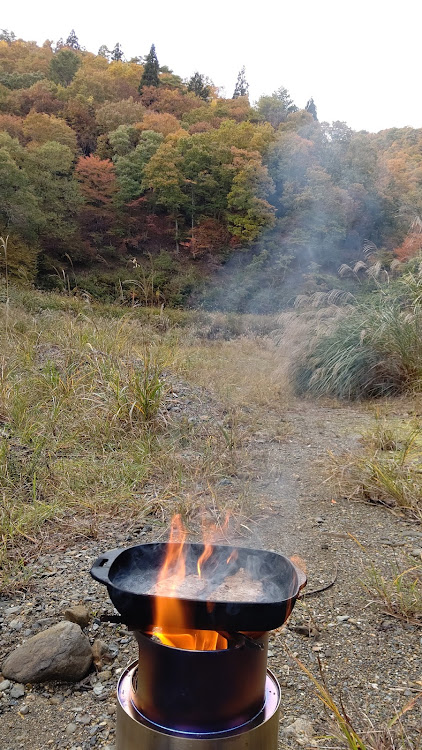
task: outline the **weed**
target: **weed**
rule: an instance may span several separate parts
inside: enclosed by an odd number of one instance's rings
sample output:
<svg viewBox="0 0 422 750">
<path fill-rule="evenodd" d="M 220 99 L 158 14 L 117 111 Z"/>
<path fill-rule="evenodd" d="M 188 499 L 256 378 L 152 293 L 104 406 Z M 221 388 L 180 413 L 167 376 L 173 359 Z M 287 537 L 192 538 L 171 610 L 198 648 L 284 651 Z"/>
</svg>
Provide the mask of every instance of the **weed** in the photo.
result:
<svg viewBox="0 0 422 750">
<path fill-rule="evenodd" d="M 291 373 L 297 393 L 309 392 L 316 396 L 326 395 L 343 399 L 361 399 L 395 395 L 419 387 L 422 381 L 422 307 L 420 303 L 420 295 L 413 287 L 408 277 L 402 277 L 395 287 L 375 292 L 373 297 L 360 301 L 338 317 L 337 324 L 325 333 L 316 332 L 310 345 L 292 362 Z"/>
<path fill-rule="evenodd" d="M 363 582 L 364 587 L 370 596 L 383 604 L 385 613 L 392 616 L 422 627 L 422 563 L 409 562 L 409 567 L 402 570 L 397 565 L 388 578 L 373 566 L 369 570 Z"/>
<path fill-rule="evenodd" d="M 377 422 L 375 431 L 370 432 L 365 436 L 363 449 L 346 457 L 332 457 L 340 484 L 341 491 L 352 497 L 360 497 L 371 502 L 378 502 L 392 508 L 397 507 L 412 515 L 416 520 L 422 521 L 422 475 L 421 471 L 422 451 L 422 429 L 418 422 L 409 422 L 400 427 L 388 426 L 384 423 L 381 427 Z"/>
<path fill-rule="evenodd" d="M 299 659 L 288 652 L 290 657 L 314 685 L 316 695 L 324 705 L 330 723 L 333 728 L 333 733 L 329 739 L 340 741 L 342 747 L 351 750 L 418 750 L 407 735 L 401 721 L 403 716 L 414 708 L 418 700 L 422 697 L 422 693 L 415 696 L 384 726 L 379 728 L 375 727 L 369 719 L 361 715 L 360 723 L 363 724 L 363 728 L 355 729 L 341 698 L 337 702 L 327 685 L 321 662 L 318 657 L 320 678 L 315 677 L 312 673 Z"/>
<path fill-rule="evenodd" d="M 213 355 L 197 340 L 193 331 L 199 317 L 194 313 L 190 319 L 191 329 L 187 331 L 187 313 L 169 314 L 169 323 L 163 326 L 161 312 L 141 309 L 123 310 L 106 305 L 87 305 L 83 300 L 32 291 L 31 295 L 12 286 L 9 290 L 11 311 L 9 328 L 0 326 L 0 484 L 3 496 L 0 500 L 0 587 L 8 587 L 12 576 L 58 533 L 63 537 L 78 534 L 97 535 L 104 519 L 121 517 L 126 524 L 147 517 L 163 522 L 179 505 L 192 518 L 210 501 L 222 510 L 228 502 L 240 515 L 244 501 L 228 487 L 217 491 L 218 482 L 234 472 L 241 435 L 236 413 L 224 415 L 218 399 L 210 397 L 215 375 L 207 379 L 205 367 L 201 372 L 206 390 L 196 404 L 203 418 L 189 417 L 193 386 L 186 407 L 171 409 L 181 380 L 191 368 L 186 359 L 200 348 L 204 359 Z M 248 355 L 245 341 L 242 345 L 246 358 L 238 357 L 233 373 L 240 378 L 239 387 L 251 386 L 244 371 L 251 363 L 258 344 L 253 343 Z M 268 374 L 274 361 L 272 353 L 263 369 Z M 26 581 L 27 573 L 22 569 L 18 581 Z M 179 341 L 182 335 L 178 320 L 184 329 L 183 347 Z M 4 323 L 5 307 L 0 307 L 0 316 Z"/>
</svg>

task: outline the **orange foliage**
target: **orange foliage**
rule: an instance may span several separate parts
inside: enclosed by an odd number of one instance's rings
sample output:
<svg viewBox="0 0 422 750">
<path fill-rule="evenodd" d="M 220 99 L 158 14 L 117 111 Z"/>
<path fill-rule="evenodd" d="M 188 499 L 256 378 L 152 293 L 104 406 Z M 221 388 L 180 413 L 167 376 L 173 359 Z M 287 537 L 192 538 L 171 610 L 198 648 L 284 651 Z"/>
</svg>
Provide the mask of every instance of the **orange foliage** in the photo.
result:
<svg viewBox="0 0 422 750">
<path fill-rule="evenodd" d="M 170 114 L 155 112 L 148 112 L 143 118 L 142 122 L 135 124 L 135 129 L 142 131 L 146 131 L 150 130 L 158 133 L 162 133 L 165 137 L 171 133 L 174 133 L 180 130 L 180 123 L 177 118 Z"/>
<path fill-rule="evenodd" d="M 23 120 L 15 115 L 5 114 L 0 113 L 0 131 L 5 131 L 13 138 L 17 138 L 21 143 L 25 143 L 25 138 L 23 128 Z"/>
<path fill-rule="evenodd" d="M 422 232 L 409 232 L 402 244 L 397 248 L 395 249 L 394 253 L 398 260 L 403 261 L 408 260 L 416 255 L 422 251 Z"/>
<path fill-rule="evenodd" d="M 193 229 L 189 242 L 184 244 L 189 250 L 193 257 L 201 257 L 209 253 L 214 254 L 229 246 L 231 237 L 225 226 L 214 218 L 205 218 Z"/>
<path fill-rule="evenodd" d="M 157 112 L 166 113 L 173 115 L 179 119 L 186 113 L 203 106 L 203 101 L 192 94 L 187 93 L 183 93 L 179 90 L 149 86 L 143 88 L 141 99 L 142 103 L 147 107 Z"/>
</svg>

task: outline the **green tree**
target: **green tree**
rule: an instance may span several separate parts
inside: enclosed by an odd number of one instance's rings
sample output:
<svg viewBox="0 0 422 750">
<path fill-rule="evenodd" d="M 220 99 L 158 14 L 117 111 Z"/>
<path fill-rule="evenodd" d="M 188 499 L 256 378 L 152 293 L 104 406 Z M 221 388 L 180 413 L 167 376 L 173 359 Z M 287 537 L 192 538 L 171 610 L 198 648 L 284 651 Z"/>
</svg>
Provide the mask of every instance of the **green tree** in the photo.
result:
<svg viewBox="0 0 422 750">
<path fill-rule="evenodd" d="M 195 94 L 199 98 L 208 101 L 211 91 L 211 83 L 208 78 L 198 72 L 195 72 L 188 82 L 187 86 L 187 90 Z"/>
<path fill-rule="evenodd" d="M 144 69 L 139 86 L 139 93 L 141 94 L 144 87 L 150 86 L 154 87 L 158 87 L 160 82 L 159 77 L 159 64 L 156 53 L 154 43 L 152 45 L 149 52 L 145 59 L 144 65 Z"/>
<path fill-rule="evenodd" d="M 110 54 L 110 59 L 113 61 L 122 61 L 124 56 L 121 46 L 119 42 L 118 41 Z"/>
<path fill-rule="evenodd" d="M 124 156 L 130 153 L 135 148 L 139 132 L 131 125 L 120 125 L 117 129 L 109 133 L 108 139 L 114 154 L 113 161 L 120 156 Z"/>
<path fill-rule="evenodd" d="M 17 141 L 3 132 L 0 136 L 0 183 L 2 187 L 0 194 L 0 226 L 2 235 L 7 234 L 13 230 L 17 231 L 20 235 L 28 239 L 34 239 L 41 219 L 38 209 L 36 197 L 32 189 L 28 175 L 22 165 L 24 151 Z"/>
<path fill-rule="evenodd" d="M 247 97 L 249 93 L 249 86 L 246 77 L 245 70 L 245 66 L 243 66 L 238 74 L 237 80 L 232 98 L 235 99 L 239 97 L 243 97 L 243 96 Z"/>
<path fill-rule="evenodd" d="M 81 64 L 81 60 L 79 56 L 70 49 L 62 49 L 54 54 L 50 64 L 49 76 L 51 80 L 66 87 L 70 84 Z"/>
<path fill-rule="evenodd" d="M 305 107 L 305 110 L 311 114 L 314 119 L 314 120 L 318 120 L 317 113 L 317 109 L 314 101 L 312 97 L 308 100 L 308 101 Z"/>
<path fill-rule="evenodd" d="M 261 117 L 268 122 L 276 129 L 280 124 L 286 120 L 288 115 L 297 111 L 297 107 L 293 102 L 288 91 L 283 87 L 281 87 L 270 96 L 261 96 L 257 105 L 258 112 Z"/>
<path fill-rule="evenodd" d="M 150 190 L 154 201 L 168 210 L 174 221 L 175 233 L 176 252 L 179 252 L 179 223 L 181 215 L 189 204 L 189 200 L 184 191 L 186 184 L 182 170 L 183 158 L 177 146 L 177 141 L 165 140 L 149 161 L 144 170 L 144 188 Z"/>
<path fill-rule="evenodd" d="M 135 149 L 129 155 L 116 158 L 116 173 L 119 186 L 119 190 L 118 199 L 119 203 L 128 203 L 137 199 L 143 194 L 145 189 L 144 180 L 144 171 L 146 166 L 151 158 L 156 152 L 163 140 L 163 136 L 159 133 L 151 131 L 145 131 L 141 133 L 139 142 Z"/>
<path fill-rule="evenodd" d="M 10 44 L 16 40 L 16 36 L 13 31 L 10 31 L 6 29 L 1 29 L 0 32 L 0 41 L 5 41 L 9 44 Z"/>
<path fill-rule="evenodd" d="M 110 58 L 112 53 L 108 48 L 106 45 L 101 45 L 98 51 L 98 56 L 102 57 L 110 61 Z"/>
<path fill-rule="evenodd" d="M 42 218 L 39 225 L 39 241 L 41 248 L 52 256 L 66 252 L 74 254 L 77 234 L 77 219 L 78 211 L 81 205 L 81 198 L 77 183 L 73 179 L 73 170 L 74 154 L 70 148 L 57 142 L 45 142 L 42 146 L 28 152 L 26 159 L 26 170 L 37 199 Z"/>
<path fill-rule="evenodd" d="M 65 45 L 66 46 L 76 50 L 80 50 L 81 49 L 78 38 L 76 34 L 74 29 L 72 29 L 66 40 Z"/>
</svg>

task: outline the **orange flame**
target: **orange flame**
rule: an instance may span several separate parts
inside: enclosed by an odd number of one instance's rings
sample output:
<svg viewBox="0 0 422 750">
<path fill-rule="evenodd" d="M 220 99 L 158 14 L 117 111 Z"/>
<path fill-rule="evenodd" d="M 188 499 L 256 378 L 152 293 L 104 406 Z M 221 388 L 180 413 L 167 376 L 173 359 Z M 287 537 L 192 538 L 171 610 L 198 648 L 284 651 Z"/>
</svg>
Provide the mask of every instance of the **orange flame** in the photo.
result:
<svg viewBox="0 0 422 750">
<path fill-rule="evenodd" d="M 157 579 L 157 585 L 165 581 L 165 596 L 155 596 L 155 619 L 153 633 L 163 644 L 181 649 L 205 651 L 210 650 L 225 649 L 228 645 L 227 639 L 215 631 L 194 630 L 189 627 L 183 603 L 178 597 L 178 591 L 186 575 L 185 549 L 186 531 L 182 523 L 180 515 L 175 515 L 172 520 L 167 553 Z M 200 579 L 203 564 L 212 554 L 213 549 L 211 544 L 206 544 L 197 564 L 198 575 Z"/>
</svg>

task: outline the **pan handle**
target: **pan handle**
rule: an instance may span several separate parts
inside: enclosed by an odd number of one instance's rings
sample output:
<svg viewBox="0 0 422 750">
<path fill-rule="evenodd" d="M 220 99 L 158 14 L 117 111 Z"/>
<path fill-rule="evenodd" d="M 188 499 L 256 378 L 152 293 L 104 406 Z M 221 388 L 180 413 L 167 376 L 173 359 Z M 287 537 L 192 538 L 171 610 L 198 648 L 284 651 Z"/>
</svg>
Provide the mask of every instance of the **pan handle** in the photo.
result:
<svg viewBox="0 0 422 750">
<path fill-rule="evenodd" d="M 109 571 L 111 566 L 114 561 L 122 551 L 121 547 L 111 550 L 104 553 L 97 558 L 91 568 L 90 573 L 93 578 L 101 583 L 108 585 L 112 583 L 109 579 Z"/>
<path fill-rule="evenodd" d="M 298 565 L 297 560 L 294 556 L 293 558 L 289 558 L 291 563 L 293 566 L 296 572 L 298 584 L 298 593 L 305 587 L 307 582 L 307 578 L 306 574 L 302 568 Z"/>
</svg>

